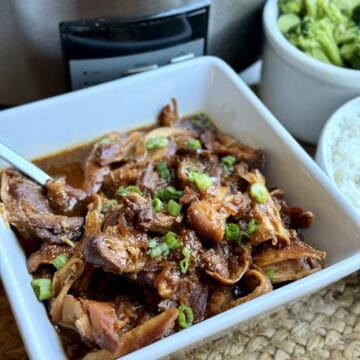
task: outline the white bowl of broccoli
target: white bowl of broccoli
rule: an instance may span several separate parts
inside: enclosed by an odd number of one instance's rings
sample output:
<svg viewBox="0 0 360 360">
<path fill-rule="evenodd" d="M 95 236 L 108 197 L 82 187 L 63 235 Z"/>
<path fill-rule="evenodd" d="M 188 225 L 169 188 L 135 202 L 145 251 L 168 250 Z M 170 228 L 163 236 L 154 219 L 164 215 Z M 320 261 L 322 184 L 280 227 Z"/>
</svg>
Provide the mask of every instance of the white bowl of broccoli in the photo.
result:
<svg viewBox="0 0 360 360">
<path fill-rule="evenodd" d="M 262 98 L 265 103 L 275 115 L 294 136 L 306 142 L 317 143 L 322 128 L 325 122 L 336 109 L 350 99 L 360 94 L 360 0 L 268 0 L 263 12 L 263 22 L 266 38 L 266 42 L 263 56 L 263 65 L 260 92 Z"/>
</svg>

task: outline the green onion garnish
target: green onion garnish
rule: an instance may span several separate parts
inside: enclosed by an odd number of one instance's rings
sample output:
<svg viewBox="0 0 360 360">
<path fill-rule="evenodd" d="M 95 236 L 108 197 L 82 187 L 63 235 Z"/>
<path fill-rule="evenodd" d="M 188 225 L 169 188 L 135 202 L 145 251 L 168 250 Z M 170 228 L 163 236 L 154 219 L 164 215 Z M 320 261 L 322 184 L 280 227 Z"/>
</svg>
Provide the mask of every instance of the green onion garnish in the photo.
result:
<svg viewBox="0 0 360 360">
<path fill-rule="evenodd" d="M 247 225 L 246 229 L 246 233 L 249 237 L 250 236 L 254 235 L 257 231 L 259 226 L 258 222 L 254 219 L 251 219 Z"/>
<path fill-rule="evenodd" d="M 159 191 L 159 192 L 157 195 L 157 197 L 166 202 L 172 199 L 173 200 L 178 200 L 182 195 L 183 197 L 183 192 L 181 191 L 176 190 L 174 187 L 170 186 L 169 186 L 165 188 Z"/>
<path fill-rule="evenodd" d="M 158 244 L 156 239 L 150 239 L 148 242 L 148 247 L 152 249 L 153 247 L 154 249 L 157 245 Z"/>
<path fill-rule="evenodd" d="M 187 247 L 183 247 L 182 250 L 182 254 L 184 257 L 179 263 L 180 271 L 182 274 L 186 274 L 187 270 L 188 271 L 190 259 L 190 252 L 188 248 Z"/>
<path fill-rule="evenodd" d="M 241 238 L 241 235 L 239 225 L 232 223 L 227 223 L 225 229 L 225 234 L 227 239 L 230 240 L 234 241 L 239 242 Z"/>
<path fill-rule="evenodd" d="M 106 199 L 106 201 L 105 199 L 102 205 L 101 211 L 102 213 L 106 213 L 108 211 L 111 206 L 113 206 L 117 205 L 117 201 L 116 199 L 112 199 L 110 200 Z"/>
<path fill-rule="evenodd" d="M 150 257 L 153 258 L 162 255 L 166 256 L 169 254 L 169 250 L 168 246 L 164 243 L 162 243 L 152 248 L 152 249 L 149 254 Z"/>
<path fill-rule="evenodd" d="M 39 301 L 49 300 L 52 296 L 52 283 L 51 279 L 44 278 L 40 278 L 38 279 L 34 279 L 31 281 L 31 285 L 36 296 Z"/>
<path fill-rule="evenodd" d="M 208 117 L 204 114 L 201 113 L 194 116 L 193 117 L 195 125 L 197 125 L 199 127 L 208 127 L 210 126 L 210 122 L 208 118 Z"/>
<path fill-rule="evenodd" d="M 231 175 L 234 169 L 233 167 L 236 162 L 236 158 L 233 156 L 229 155 L 221 158 L 221 162 L 223 166 L 224 171 L 227 175 Z"/>
<path fill-rule="evenodd" d="M 265 203 L 268 195 L 266 187 L 263 184 L 259 183 L 255 183 L 251 185 L 250 190 L 250 195 L 256 202 L 261 203 Z"/>
<path fill-rule="evenodd" d="M 117 191 L 117 194 L 121 196 L 126 196 L 131 193 L 136 193 L 140 195 L 142 195 L 142 193 L 140 189 L 136 186 L 134 185 L 130 185 L 126 187 L 122 186 L 120 186 Z"/>
<path fill-rule="evenodd" d="M 69 259 L 69 257 L 65 254 L 59 254 L 51 263 L 57 268 L 55 269 L 59 269 L 61 268 L 66 264 Z"/>
<path fill-rule="evenodd" d="M 265 272 L 270 281 L 272 282 L 274 278 L 274 273 L 273 269 L 269 268 L 270 269 L 266 269 Z"/>
<path fill-rule="evenodd" d="M 179 312 L 178 317 L 178 323 L 180 327 L 180 328 L 185 329 L 191 326 L 194 320 L 193 312 L 191 308 L 187 305 L 181 305 L 178 309 Z"/>
<path fill-rule="evenodd" d="M 173 250 L 178 248 L 181 247 L 181 243 L 177 238 L 176 234 L 173 232 L 170 231 L 166 233 L 164 237 L 164 241 L 167 246 L 169 250 Z"/>
<path fill-rule="evenodd" d="M 168 142 L 169 142 L 167 138 L 165 137 L 155 137 L 151 138 L 147 141 L 146 141 L 145 145 L 148 150 L 154 150 L 162 148 L 166 146 L 167 146 Z"/>
<path fill-rule="evenodd" d="M 165 161 L 160 163 L 157 166 L 157 170 L 159 174 L 160 177 L 165 180 L 169 179 L 171 175 L 169 170 Z"/>
<path fill-rule="evenodd" d="M 158 212 L 161 211 L 163 207 L 163 203 L 160 199 L 156 197 L 156 198 L 153 199 L 152 204 L 152 208 L 154 212 Z"/>
<path fill-rule="evenodd" d="M 188 138 L 187 144 L 187 148 L 190 149 L 201 149 L 201 142 L 197 139 L 190 138 L 189 140 Z"/>
<path fill-rule="evenodd" d="M 189 180 L 197 186 L 200 191 L 203 191 L 213 184 L 213 180 L 206 174 L 196 169 L 190 169 L 188 175 Z"/>
<path fill-rule="evenodd" d="M 182 207 L 179 203 L 174 200 L 170 199 L 167 205 L 167 212 L 171 215 L 176 217 L 177 216 L 180 214 Z"/>
</svg>

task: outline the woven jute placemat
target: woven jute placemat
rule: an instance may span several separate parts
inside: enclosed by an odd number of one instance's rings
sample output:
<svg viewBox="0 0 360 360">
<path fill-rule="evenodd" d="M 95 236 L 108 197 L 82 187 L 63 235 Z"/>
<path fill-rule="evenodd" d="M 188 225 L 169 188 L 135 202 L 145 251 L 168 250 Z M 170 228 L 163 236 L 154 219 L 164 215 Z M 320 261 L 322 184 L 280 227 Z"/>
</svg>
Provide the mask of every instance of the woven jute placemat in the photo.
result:
<svg viewBox="0 0 360 360">
<path fill-rule="evenodd" d="M 265 360 L 310 359 L 314 360 L 329 359 L 333 360 L 348 359 L 360 359 L 360 271 L 312 295 L 300 299 L 280 309 L 271 315 L 242 324 L 235 330 L 214 341 L 198 347 L 175 357 L 176 359 L 213 360 L 230 359 L 253 360 Z M 3 289 L 0 284 L 0 359 L 18 360 L 27 358 L 26 352 L 23 345 Z"/>
</svg>

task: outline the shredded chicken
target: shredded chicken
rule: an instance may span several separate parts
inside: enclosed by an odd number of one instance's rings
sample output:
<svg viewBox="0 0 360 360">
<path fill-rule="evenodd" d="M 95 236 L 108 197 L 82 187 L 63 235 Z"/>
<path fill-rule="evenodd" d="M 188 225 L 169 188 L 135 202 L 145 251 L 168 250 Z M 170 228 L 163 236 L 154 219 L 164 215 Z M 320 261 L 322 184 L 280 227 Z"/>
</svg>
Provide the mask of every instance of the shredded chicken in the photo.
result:
<svg viewBox="0 0 360 360">
<path fill-rule="evenodd" d="M 231 308 L 245 303 L 272 290 L 272 284 L 280 286 L 321 270 L 327 254 L 304 242 L 299 229 L 311 227 L 315 215 L 305 208 L 288 206 L 282 189 L 270 189 L 262 172 L 265 159 L 264 150 L 250 148 L 228 135 L 220 133 L 203 113 L 180 118 L 175 99 L 160 112 L 157 126 L 126 133 L 111 132 L 96 142 L 88 144 L 84 153 L 78 148 L 66 156 L 58 155 L 50 157 L 48 167 L 43 168 L 55 177 L 43 188 L 15 170 L 4 170 L 1 179 L 1 213 L 26 241 L 28 258 L 27 265 L 33 276 L 52 287 L 42 291 L 41 299 L 46 301 L 50 319 L 61 332 L 69 358 L 91 360 L 115 359 Z M 74 168 L 71 158 L 77 159 L 75 173 L 65 170 Z"/>
</svg>

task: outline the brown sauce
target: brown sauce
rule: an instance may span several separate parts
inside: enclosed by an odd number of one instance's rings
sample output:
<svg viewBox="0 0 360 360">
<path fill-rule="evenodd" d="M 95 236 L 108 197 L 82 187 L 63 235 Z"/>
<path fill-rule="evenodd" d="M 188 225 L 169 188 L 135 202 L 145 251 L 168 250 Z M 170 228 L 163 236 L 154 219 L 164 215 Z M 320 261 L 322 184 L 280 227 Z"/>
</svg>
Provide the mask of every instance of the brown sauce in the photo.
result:
<svg viewBox="0 0 360 360">
<path fill-rule="evenodd" d="M 81 188 L 83 183 L 84 178 L 83 167 L 94 143 L 87 143 L 89 144 L 84 144 L 71 148 L 62 150 L 62 151 L 39 158 L 33 160 L 33 162 L 51 176 L 56 177 L 65 176 L 67 183 L 76 188 Z"/>
</svg>

